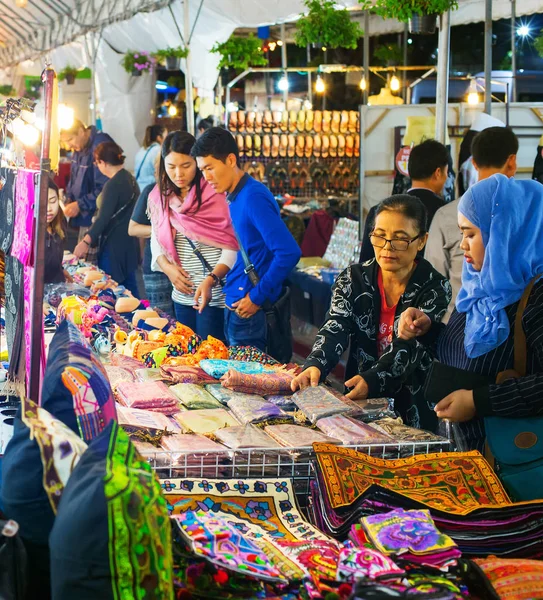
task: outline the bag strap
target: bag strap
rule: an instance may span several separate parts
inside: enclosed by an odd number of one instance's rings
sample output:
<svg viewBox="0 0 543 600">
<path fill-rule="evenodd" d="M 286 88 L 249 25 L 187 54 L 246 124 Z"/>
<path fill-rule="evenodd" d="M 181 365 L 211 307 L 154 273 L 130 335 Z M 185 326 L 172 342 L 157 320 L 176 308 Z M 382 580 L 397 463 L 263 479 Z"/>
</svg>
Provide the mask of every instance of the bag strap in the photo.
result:
<svg viewBox="0 0 543 600">
<path fill-rule="evenodd" d="M 142 168 L 149 153 L 152 148 L 155 144 L 154 142 L 147 150 L 138 169 L 136 176 L 135 175 L 136 180 L 138 179 L 141 172 Z"/>
<path fill-rule="evenodd" d="M 232 222 L 233 229 L 245 266 L 244 272 L 245 272 L 252 284 L 256 287 L 260 281 L 260 278 L 257 273 L 254 265 L 251 261 L 243 245 Z"/>
<path fill-rule="evenodd" d="M 188 242 L 193 250 L 194 254 L 198 257 L 204 268 L 208 270 L 210 274 L 213 273 L 213 269 L 210 264 L 204 256 L 200 250 L 194 243 L 191 239 L 185 236 Z M 224 285 L 224 280 L 217 278 L 221 287 L 225 286 Z"/>
<path fill-rule="evenodd" d="M 527 286 L 519 302 L 516 314 L 514 334 L 514 370 L 521 376 L 526 376 L 527 351 L 527 345 L 526 336 L 523 328 L 522 321 L 523 315 L 528 303 L 529 298 L 534 286 L 543 275 L 543 273 L 534 277 Z"/>
</svg>

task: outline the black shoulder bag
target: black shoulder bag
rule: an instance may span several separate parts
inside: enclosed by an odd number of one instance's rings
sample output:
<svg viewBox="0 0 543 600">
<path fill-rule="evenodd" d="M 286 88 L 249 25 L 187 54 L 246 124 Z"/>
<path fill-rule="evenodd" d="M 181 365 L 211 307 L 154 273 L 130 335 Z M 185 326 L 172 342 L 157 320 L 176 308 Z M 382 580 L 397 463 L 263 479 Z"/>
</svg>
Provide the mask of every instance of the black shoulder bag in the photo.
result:
<svg viewBox="0 0 543 600">
<path fill-rule="evenodd" d="M 191 239 L 185 236 L 193 251 L 202 264 L 204 271 L 207 270 L 211 275 L 213 272 L 213 268 L 194 243 Z M 217 278 L 220 286 L 223 287 L 225 283 L 223 279 Z"/>
<path fill-rule="evenodd" d="M 267 353 L 281 363 L 285 364 L 290 362 L 293 353 L 290 304 L 290 288 L 285 286 L 278 300 L 273 305 L 270 301 L 265 301 L 262 306 L 266 316 L 267 330 Z M 237 233 L 234 228 L 235 234 L 245 266 L 244 271 L 255 288 L 258 285 L 260 280 L 255 268 L 244 248 Z"/>
</svg>

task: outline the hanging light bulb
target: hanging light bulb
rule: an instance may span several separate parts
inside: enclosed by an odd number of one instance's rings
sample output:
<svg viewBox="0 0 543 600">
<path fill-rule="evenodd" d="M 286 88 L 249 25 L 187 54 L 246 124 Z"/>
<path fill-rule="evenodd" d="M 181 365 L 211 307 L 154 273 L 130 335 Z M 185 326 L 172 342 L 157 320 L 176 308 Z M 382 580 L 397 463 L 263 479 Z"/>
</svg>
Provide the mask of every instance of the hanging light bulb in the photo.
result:
<svg viewBox="0 0 543 600">
<path fill-rule="evenodd" d="M 58 122 L 60 130 L 69 130 L 73 126 L 75 117 L 74 109 L 70 107 L 65 104 L 58 104 Z"/>
<path fill-rule="evenodd" d="M 312 110 L 313 106 L 313 105 L 307 98 L 303 103 L 303 108 L 306 110 Z"/>
<path fill-rule="evenodd" d="M 269 50 L 273 52 L 275 50 L 276 46 L 277 45 L 275 41 L 270 41 L 268 45 Z"/>
<path fill-rule="evenodd" d="M 168 107 L 168 114 L 170 117 L 174 117 L 178 114 L 178 110 L 176 106 L 172 104 Z"/>
<path fill-rule="evenodd" d="M 277 86 L 280 91 L 287 91 L 289 88 L 289 82 L 287 76 L 285 75 L 278 81 L 278 85 Z"/>
<path fill-rule="evenodd" d="M 36 145 L 39 139 L 39 130 L 32 125 L 24 124 L 19 132 L 17 136 L 24 146 L 29 146 L 31 147 Z"/>
<path fill-rule="evenodd" d="M 283 40 L 277 40 L 277 42 L 276 42 L 279 47 L 283 46 Z"/>
<path fill-rule="evenodd" d="M 29 0 L 15 0 L 15 3 L 18 8 L 26 8 L 28 1 Z"/>
<path fill-rule="evenodd" d="M 469 105 L 475 105 L 480 103 L 480 96 L 478 92 L 477 87 L 476 81 L 472 79 L 470 83 L 469 90 L 468 89 L 467 101 Z"/>
<path fill-rule="evenodd" d="M 394 92 L 400 91 L 399 90 L 401 86 L 400 81 L 396 75 L 393 75 L 390 81 L 390 90 Z"/>
<path fill-rule="evenodd" d="M 315 86 L 315 91 L 320 94 L 325 92 L 326 87 L 324 81 L 320 75 L 317 78 Z"/>
<path fill-rule="evenodd" d="M 365 77 L 362 77 L 359 83 L 359 86 L 360 90 L 365 91 L 367 87 L 367 85 Z"/>
</svg>

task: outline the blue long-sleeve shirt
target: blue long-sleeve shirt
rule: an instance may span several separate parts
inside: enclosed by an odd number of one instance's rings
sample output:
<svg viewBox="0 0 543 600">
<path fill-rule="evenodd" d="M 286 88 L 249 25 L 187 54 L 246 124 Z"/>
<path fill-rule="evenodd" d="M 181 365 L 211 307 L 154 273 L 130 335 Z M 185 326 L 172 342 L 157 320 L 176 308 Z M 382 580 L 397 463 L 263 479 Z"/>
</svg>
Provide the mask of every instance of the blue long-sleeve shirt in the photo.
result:
<svg viewBox="0 0 543 600">
<path fill-rule="evenodd" d="M 230 307 L 248 293 L 252 302 L 260 307 L 267 300 L 273 303 L 279 298 L 284 282 L 301 257 L 300 249 L 290 232 L 282 220 L 277 202 L 267 187 L 245 174 L 235 189 L 228 197 L 230 212 L 234 228 L 260 279 L 258 285 L 254 287 L 245 272 L 245 264 L 240 251 L 234 266 L 227 275 L 225 287 L 226 303 Z"/>
<path fill-rule="evenodd" d="M 91 225 L 92 218 L 96 210 L 96 200 L 103 187 L 108 180 L 94 164 L 94 150 L 100 143 L 114 141 L 107 133 L 97 132 L 96 128 L 92 126 L 89 141 L 86 147 L 80 151 L 74 152 L 72 158 L 70 178 L 66 191 L 67 198 L 78 202 L 80 212 L 78 216 L 71 219 L 71 224 L 77 227 L 87 227 Z"/>
</svg>

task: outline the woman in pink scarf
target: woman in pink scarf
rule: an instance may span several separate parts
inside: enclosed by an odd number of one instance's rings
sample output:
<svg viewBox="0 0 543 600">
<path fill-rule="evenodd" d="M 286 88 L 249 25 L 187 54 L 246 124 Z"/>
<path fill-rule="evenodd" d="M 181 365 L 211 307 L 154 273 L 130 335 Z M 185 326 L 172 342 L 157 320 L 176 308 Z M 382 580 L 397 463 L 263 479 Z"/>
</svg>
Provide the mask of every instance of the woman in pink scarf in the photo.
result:
<svg viewBox="0 0 543 600">
<path fill-rule="evenodd" d="M 195 159 L 189 155 L 196 138 L 187 132 L 177 131 L 169 134 L 163 142 L 159 166 L 159 181 L 149 196 L 148 209 L 152 227 L 151 244 L 152 259 L 151 268 L 155 271 L 162 270 L 173 284 L 172 298 L 177 320 L 192 329 L 204 339 L 210 335 L 224 341 L 224 295 L 222 289 L 222 280 L 236 261 L 238 248 L 225 196 L 217 193 L 206 183 L 197 167 Z"/>
</svg>

